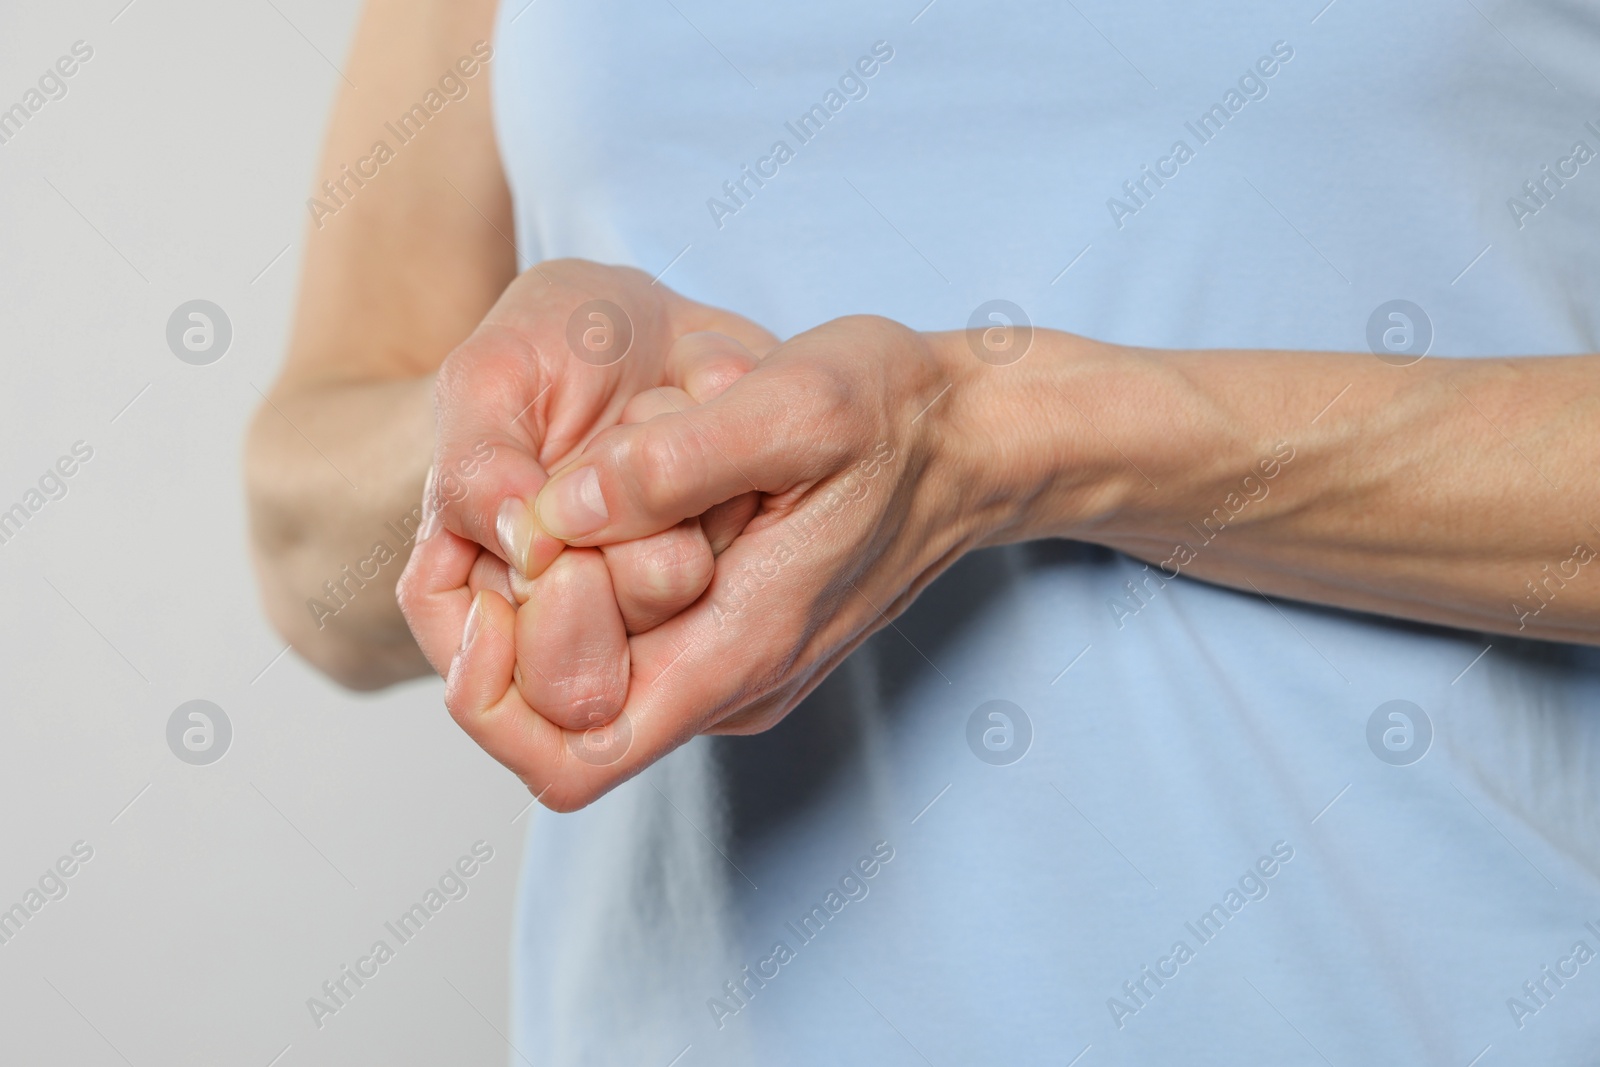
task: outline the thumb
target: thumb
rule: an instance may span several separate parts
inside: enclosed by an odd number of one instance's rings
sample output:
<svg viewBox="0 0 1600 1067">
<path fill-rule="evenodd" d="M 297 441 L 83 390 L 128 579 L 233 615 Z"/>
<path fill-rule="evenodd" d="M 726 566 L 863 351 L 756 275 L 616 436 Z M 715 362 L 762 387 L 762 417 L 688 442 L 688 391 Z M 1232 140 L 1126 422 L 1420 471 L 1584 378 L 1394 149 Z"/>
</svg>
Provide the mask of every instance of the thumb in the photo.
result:
<svg viewBox="0 0 1600 1067">
<path fill-rule="evenodd" d="M 543 485 L 534 506 L 541 528 L 565 542 L 578 545 L 598 545 L 648 536 L 748 492 L 779 494 L 832 473 L 852 453 L 848 390 L 843 383 L 811 368 L 767 363 L 741 378 L 713 400 L 697 407 L 660 414 L 642 423 L 612 428 L 596 436 L 578 459 Z"/>
</svg>

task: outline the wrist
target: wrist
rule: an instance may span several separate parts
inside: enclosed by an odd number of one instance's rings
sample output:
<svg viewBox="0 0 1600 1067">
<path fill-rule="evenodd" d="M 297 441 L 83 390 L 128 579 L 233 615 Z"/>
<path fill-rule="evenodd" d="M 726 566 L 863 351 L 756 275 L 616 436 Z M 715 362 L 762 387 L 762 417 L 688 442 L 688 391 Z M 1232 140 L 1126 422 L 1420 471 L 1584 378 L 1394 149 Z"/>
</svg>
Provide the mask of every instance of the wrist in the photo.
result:
<svg viewBox="0 0 1600 1067">
<path fill-rule="evenodd" d="M 1307 441 L 1306 413 L 1341 391 L 1337 382 L 1349 380 L 1350 369 L 1342 364 L 1324 370 L 1315 388 L 1303 389 L 1315 402 L 1284 394 L 1282 366 L 1261 354 L 1130 348 L 1059 332 L 1036 330 L 1027 356 L 1006 367 L 985 366 L 968 382 L 969 437 L 995 444 L 987 469 L 967 477 L 989 477 L 1004 499 L 986 544 L 1056 536 L 1106 545 L 1147 558 L 1198 538 L 1207 544 L 1217 529 L 1260 522 L 1304 504 L 1310 490 L 1303 479 L 1277 480 Z"/>
<path fill-rule="evenodd" d="M 975 517 L 977 545 L 1000 544 L 1047 537 L 1100 540 L 1094 531 L 1148 508 L 1155 493 L 1146 472 L 1171 470 L 1170 451 L 1160 412 L 1173 406 L 1171 377 L 1159 365 L 1158 353 L 1108 344 L 1061 332 L 1035 329 L 1025 354 L 1014 362 L 998 365 L 981 358 L 968 330 L 926 335 L 950 370 L 950 405 L 941 429 L 965 509 Z"/>
</svg>

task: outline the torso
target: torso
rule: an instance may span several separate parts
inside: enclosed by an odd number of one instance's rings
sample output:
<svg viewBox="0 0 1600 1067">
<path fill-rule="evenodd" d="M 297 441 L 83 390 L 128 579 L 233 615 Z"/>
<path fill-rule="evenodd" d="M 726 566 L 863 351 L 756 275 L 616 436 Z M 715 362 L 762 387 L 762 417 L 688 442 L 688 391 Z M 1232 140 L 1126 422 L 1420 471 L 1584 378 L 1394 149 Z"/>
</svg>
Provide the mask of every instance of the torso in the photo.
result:
<svg viewBox="0 0 1600 1067">
<path fill-rule="evenodd" d="M 1595 653 L 1278 603 L 1181 578 L 1157 587 L 1141 564 L 1100 548 L 1041 543 L 967 557 L 769 735 L 693 745 L 580 816 L 536 820 L 530 835 L 518 948 L 516 1044 L 560 1062 L 631 1062 L 634 1054 L 699 1063 L 918 1062 L 1040 1063 L 1127 1064 L 1289 1061 L 1378 1062 L 1467 1063 L 1487 1045 L 1519 1062 L 1591 1063 L 1600 1038 L 1600 961 L 1537 1008 L 1522 985 L 1600 934 L 1600 659 Z M 1372 311 L 1391 298 L 1414 301 L 1432 321 L 1435 356 L 1600 351 L 1600 160 L 1576 163 L 1575 142 L 1600 153 L 1600 11 L 1554 2 L 1491 10 L 1437 0 L 1398 9 L 1345 2 L 1288 13 L 1280 5 L 936 4 L 894 12 L 833 0 L 779 9 L 745 4 L 513 2 L 502 12 L 494 68 L 498 130 L 526 257 L 576 256 L 640 266 L 691 297 L 734 309 L 786 336 L 846 312 L 884 313 L 921 329 L 959 328 L 984 300 L 1011 299 L 1037 324 L 1137 345 L 1364 350 Z M 991 699 L 1022 708 L 1033 737 L 1021 761 L 996 767 L 968 746 L 968 718 Z M 1373 711 L 1395 699 L 1423 708 L 1434 737 L 1419 762 L 1386 763 L 1367 740 Z M 882 841 L 894 854 L 810 942 L 788 928 Z M 1188 929 L 1265 857 L 1275 872 L 1204 942 Z M 780 940 L 795 954 L 741 1005 L 721 984 L 762 967 Z M 1538 202 L 1523 188 L 1547 165 L 1569 175 Z"/>
</svg>

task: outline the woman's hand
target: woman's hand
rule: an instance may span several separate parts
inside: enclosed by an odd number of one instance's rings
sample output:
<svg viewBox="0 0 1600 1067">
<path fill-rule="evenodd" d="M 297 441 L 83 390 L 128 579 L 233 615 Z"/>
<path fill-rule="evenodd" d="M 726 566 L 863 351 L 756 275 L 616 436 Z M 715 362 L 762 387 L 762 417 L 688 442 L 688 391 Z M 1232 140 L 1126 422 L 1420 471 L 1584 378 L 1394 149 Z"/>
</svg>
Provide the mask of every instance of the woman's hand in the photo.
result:
<svg viewBox="0 0 1600 1067">
<path fill-rule="evenodd" d="M 645 631 L 698 598 L 711 578 L 714 552 L 729 541 L 752 512 L 755 500 L 731 501 L 701 524 L 697 516 L 638 540 L 571 552 L 539 530 L 527 505 L 548 467 L 607 424 L 644 418 L 709 400 L 757 363 L 747 344 L 770 347 L 771 337 L 747 320 L 684 300 L 634 271 L 577 262 L 552 262 L 530 271 L 511 287 L 473 336 L 448 358 L 437 379 L 439 444 L 424 503 L 426 533 L 443 529 L 485 549 L 452 574 L 453 586 L 422 588 L 408 577 L 400 585 L 399 601 L 425 655 L 442 674 L 449 669 L 469 594 L 484 588 L 525 607 L 518 632 L 517 682 L 532 706 L 556 723 L 576 728 L 609 721 L 621 709 L 629 677 L 627 634 Z"/>
<path fill-rule="evenodd" d="M 541 532 L 528 507 L 552 468 L 578 452 L 596 432 L 618 423 L 633 397 L 664 385 L 709 398 L 746 371 L 777 342 L 768 332 L 741 316 L 692 302 L 655 283 L 639 271 L 575 260 L 540 263 L 512 283 L 472 335 L 452 352 L 437 373 L 435 391 L 438 438 L 433 469 L 445 477 L 461 471 L 458 490 L 437 493 L 429 503 L 444 528 L 487 547 L 528 579 L 539 576 L 561 550 L 561 542 Z M 709 330 L 731 337 L 746 351 L 676 342 L 687 336 Z"/>
<path fill-rule="evenodd" d="M 457 605 L 459 648 L 449 672 L 446 703 L 461 726 L 554 809 L 580 808 L 699 732 L 755 732 L 773 725 L 870 633 L 887 624 L 941 569 L 1007 525 L 1014 508 L 1006 480 L 995 476 L 995 462 L 1011 450 L 987 431 L 974 404 L 984 375 L 1005 372 L 975 360 L 961 335 L 922 335 L 886 320 L 861 317 L 830 322 L 777 348 L 757 367 L 705 405 L 603 430 L 546 486 L 535 504 L 540 528 L 577 546 L 598 546 L 648 537 L 750 492 L 762 493 L 760 509 L 719 558 L 710 588 L 689 609 L 629 641 L 631 679 L 623 712 L 608 724 L 568 731 L 536 713 L 514 681 L 520 623 L 509 603 L 489 592 Z M 471 547 L 448 533 L 423 544 L 412 558 L 419 588 L 461 585 Z"/>
<path fill-rule="evenodd" d="M 599 546 L 657 534 L 740 493 L 762 493 L 759 512 L 719 558 L 709 590 L 681 614 L 627 641 L 631 675 L 622 714 L 605 726 L 573 733 L 533 715 L 512 684 L 511 607 L 491 592 L 479 596 L 467 642 L 450 673 L 449 708 L 470 734 L 557 809 L 580 807 L 699 732 L 755 732 L 772 725 L 872 631 L 886 624 L 940 571 L 970 547 L 1040 537 L 1064 537 L 1114 546 L 1161 568 L 1266 596 L 1283 596 L 1452 626 L 1600 644 L 1591 536 L 1600 528 L 1581 503 L 1594 498 L 1598 357 L 1426 361 L 1404 370 L 1358 354 L 1255 351 L 1180 352 L 1126 348 L 1037 329 L 1025 358 L 999 367 L 984 358 L 980 336 L 917 333 L 882 319 L 850 317 L 789 340 L 709 404 L 601 431 L 544 486 L 533 505 L 542 531 L 577 547 Z"/>
<path fill-rule="evenodd" d="M 489 585 L 518 606 L 515 628 L 517 663 L 512 675 L 525 701 L 546 717 L 571 728 L 586 728 L 611 720 L 621 709 L 627 690 L 629 663 L 626 635 L 645 632 L 674 615 L 700 596 L 712 580 L 715 558 L 742 529 L 757 508 L 757 494 L 747 493 L 657 534 L 594 548 L 567 548 L 538 577 L 528 580 L 485 550 L 480 557 L 500 566 L 510 590 Z M 685 412 L 710 399 L 756 363 L 751 353 L 731 337 L 715 333 L 695 333 L 679 338 L 668 355 L 668 363 L 688 388 L 666 385 L 635 395 L 623 409 L 622 424 L 637 423 L 663 413 Z M 477 591 L 469 577 L 468 591 Z"/>
</svg>

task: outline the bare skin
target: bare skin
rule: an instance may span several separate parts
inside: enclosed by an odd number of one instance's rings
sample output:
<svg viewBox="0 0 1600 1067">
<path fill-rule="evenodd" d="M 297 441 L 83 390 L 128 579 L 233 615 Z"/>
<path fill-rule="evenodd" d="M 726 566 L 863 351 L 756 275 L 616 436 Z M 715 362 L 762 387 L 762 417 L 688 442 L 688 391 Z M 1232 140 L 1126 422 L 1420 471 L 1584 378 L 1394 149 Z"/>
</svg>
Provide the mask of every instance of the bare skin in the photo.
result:
<svg viewBox="0 0 1600 1067">
<path fill-rule="evenodd" d="M 511 203 L 492 136 L 486 71 L 477 74 L 465 99 L 454 101 L 340 210 L 306 232 L 299 299 L 286 364 L 252 423 L 246 449 L 246 472 L 256 564 L 269 617 L 302 656 L 347 686 L 376 688 L 427 670 L 391 594 L 403 562 L 391 562 L 334 617 L 320 623 L 305 604 L 310 597 L 328 599 L 322 584 L 369 555 L 374 541 L 417 508 L 433 448 L 433 374 L 449 351 L 472 331 L 517 272 L 515 252 L 501 234 L 510 232 Z M 317 174 L 317 184 L 368 154 L 386 122 L 403 113 L 479 40 L 490 39 L 494 0 L 373 0 L 362 15 L 346 70 L 359 91 L 345 85 L 337 98 Z"/>
</svg>

